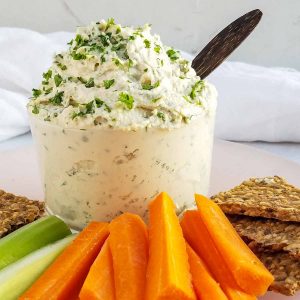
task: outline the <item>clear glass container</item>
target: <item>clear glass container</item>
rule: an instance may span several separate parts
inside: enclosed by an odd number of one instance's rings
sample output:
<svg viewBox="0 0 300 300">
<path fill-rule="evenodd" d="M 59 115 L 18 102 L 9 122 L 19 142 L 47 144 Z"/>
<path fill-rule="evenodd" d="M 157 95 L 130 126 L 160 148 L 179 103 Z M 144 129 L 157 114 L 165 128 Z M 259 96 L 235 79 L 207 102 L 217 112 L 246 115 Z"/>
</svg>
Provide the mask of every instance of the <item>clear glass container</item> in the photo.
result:
<svg viewBox="0 0 300 300">
<path fill-rule="evenodd" d="M 177 205 L 179 211 L 194 204 L 194 193 L 207 194 L 209 186 L 215 113 L 198 118 L 176 129 L 154 129 L 130 131 L 97 127 L 85 130 L 65 128 L 44 121 L 37 116 L 29 113 L 32 131 L 38 155 L 41 175 L 44 187 L 46 206 L 49 213 L 57 215 L 63 219 L 74 229 L 82 229 L 90 220 L 109 221 L 117 215 L 125 211 L 136 213 L 146 219 L 148 202 L 160 192 L 165 191 L 171 195 Z"/>
</svg>

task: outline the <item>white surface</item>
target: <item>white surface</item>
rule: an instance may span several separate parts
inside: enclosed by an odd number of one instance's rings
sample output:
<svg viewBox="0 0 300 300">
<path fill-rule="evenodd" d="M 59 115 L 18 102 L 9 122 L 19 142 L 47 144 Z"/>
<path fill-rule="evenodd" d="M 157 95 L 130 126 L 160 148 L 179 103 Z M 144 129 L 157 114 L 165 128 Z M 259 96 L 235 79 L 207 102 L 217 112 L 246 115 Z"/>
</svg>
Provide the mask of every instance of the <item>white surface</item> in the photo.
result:
<svg viewBox="0 0 300 300">
<path fill-rule="evenodd" d="M 23 1 L 19 0 L 0 0 L 0 26 L 24 27 L 43 32 L 62 31 L 73 31 L 76 26 L 86 24 L 93 20 L 112 17 L 124 24 L 133 24 L 152 23 L 155 31 L 161 34 L 164 41 L 177 48 L 194 53 L 200 49 L 219 31 L 232 21 L 249 10 L 260 8 L 264 13 L 264 17 L 258 28 L 247 41 L 232 55 L 231 59 L 260 65 L 290 67 L 300 69 L 299 51 L 300 47 L 299 31 L 300 27 L 300 0 L 283 1 L 275 0 L 184 0 L 166 0 L 162 1 L 156 0 L 149 1 L 133 0 L 129 1 L 117 0 L 54 0 L 50 1 L 32 0 Z"/>
<path fill-rule="evenodd" d="M 244 141 L 262 140 L 267 141 L 300 141 L 299 121 L 300 105 L 299 97 L 300 93 L 300 72 L 293 72 L 288 70 L 260 67 L 243 63 L 224 62 L 209 78 L 219 91 L 217 115 L 215 133 L 216 137 L 229 140 Z M 66 44 L 71 38 L 73 34 L 61 32 L 43 35 L 36 32 L 23 29 L 0 28 L 0 108 L 1 112 L 0 121 L 0 141 L 25 132 L 29 130 L 27 116 L 25 107 L 33 87 L 38 88 L 42 78 L 42 73 L 46 71 L 51 63 L 53 53 L 66 49 Z M 189 59 L 193 59 L 190 55 L 184 54 Z"/>
<path fill-rule="evenodd" d="M 216 141 L 214 150 L 211 187 L 211 194 L 227 189 L 238 184 L 243 180 L 252 176 L 263 176 L 278 175 L 286 177 L 291 183 L 299 185 L 300 179 L 300 166 L 291 162 L 263 152 L 252 148 L 234 143 L 220 141 Z M 0 176 L 1 188 L 11 192 L 27 196 L 34 199 L 42 199 L 43 195 L 38 170 L 35 151 L 31 145 L 26 147 L 22 147 L 17 150 L 8 152 L 2 152 L 0 156 L 0 163 L 1 169 Z M 259 298 L 263 300 L 300 300 L 300 294 L 293 297 L 287 297 L 273 293 L 268 293 L 266 296 Z"/>
</svg>

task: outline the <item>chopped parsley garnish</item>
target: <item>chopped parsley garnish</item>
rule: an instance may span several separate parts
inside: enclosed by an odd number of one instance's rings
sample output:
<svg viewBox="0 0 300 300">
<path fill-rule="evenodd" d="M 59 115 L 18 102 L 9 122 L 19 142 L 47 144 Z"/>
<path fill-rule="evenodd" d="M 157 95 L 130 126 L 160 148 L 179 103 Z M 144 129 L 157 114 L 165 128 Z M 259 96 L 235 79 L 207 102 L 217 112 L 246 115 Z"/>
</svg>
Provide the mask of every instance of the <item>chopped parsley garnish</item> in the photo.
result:
<svg viewBox="0 0 300 300">
<path fill-rule="evenodd" d="M 151 44 L 149 40 L 147 39 L 145 39 L 144 42 L 144 44 L 146 48 L 150 48 Z"/>
<path fill-rule="evenodd" d="M 190 97 L 185 95 L 185 96 L 182 97 L 188 102 L 191 103 L 193 102 L 191 100 Z"/>
<path fill-rule="evenodd" d="M 159 97 L 152 99 L 151 102 L 155 103 L 161 99 L 163 97 Z"/>
<path fill-rule="evenodd" d="M 54 77 L 54 81 L 57 88 L 59 85 L 60 85 L 63 80 L 63 79 L 60 74 L 56 74 Z"/>
<path fill-rule="evenodd" d="M 90 88 L 95 86 L 94 79 L 95 78 L 89 78 L 87 82 L 86 80 L 85 86 L 86 88 Z"/>
<path fill-rule="evenodd" d="M 128 69 L 133 66 L 133 62 L 129 57 L 128 61 L 127 66 L 128 64 Z"/>
<path fill-rule="evenodd" d="M 47 82 L 52 76 L 52 71 L 50 68 L 47 72 L 43 73 L 43 77 Z"/>
<path fill-rule="evenodd" d="M 156 53 L 160 53 L 161 47 L 157 44 L 155 44 L 154 50 Z"/>
<path fill-rule="evenodd" d="M 77 34 L 75 38 L 76 46 L 79 47 L 84 46 L 86 43 L 82 36 L 78 34 Z"/>
<path fill-rule="evenodd" d="M 35 106 L 34 104 L 32 111 L 33 114 L 39 114 L 39 109 L 36 104 Z"/>
<path fill-rule="evenodd" d="M 120 44 L 113 45 L 111 48 L 112 51 L 118 51 L 122 50 L 126 48 L 126 44 L 122 43 L 118 43 Z"/>
<path fill-rule="evenodd" d="M 62 70 L 67 70 L 67 66 L 62 64 L 63 63 L 57 62 L 57 66 Z"/>
<path fill-rule="evenodd" d="M 151 85 L 151 83 L 142 83 L 142 89 L 147 90 L 151 90 L 158 87 L 160 85 L 160 81 L 157 81 L 155 84 Z"/>
<path fill-rule="evenodd" d="M 99 98 L 98 99 L 96 96 L 95 101 L 97 108 L 100 108 L 104 103 L 104 101 Z"/>
<path fill-rule="evenodd" d="M 105 56 L 103 54 L 101 57 L 101 61 L 103 64 L 106 60 Z"/>
<path fill-rule="evenodd" d="M 195 97 L 196 99 L 197 93 L 201 93 L 205 86 L 205 84 L 203 80 L 200 80 L 196 82 L 193 86 L 191 91 L 189 95 L 194 101 Z"/>
<path fill-rule="evenodd" d="M 104 48 L 100 45 L 95 43 L 91 45 L 89 49 L 89 51 L 94 51 L 99 53 L 103 53 L 104 52 Z"/>
<path fill-rule="evenodd" d="M 85 105 L 86 107 L 86 112 L 84 113 L 89 114 L 90 114 L 94 112 L 94 101 L 92 101 L 90 102 Z"/>
<path fill-rule="evenodd" d="M 77 77 L 77 78 L 81 83 L 86 84 L 87 81 L 83 78 L 81 77 Z"/>
<path fill-rule="evenodd" d="M 126 93 L 123 92 L 119 94 L 119 96 L 118 101 L 124 104 L 124 106 L 128 109 L 132 109 L 133 107 L 134 100 L 132 96 Z"/>
<path fill-rule="evenodd" d="M 64 92 L 62 90 L 61 92 L 57 92 L 54 97 L 50 98 L 49 101 L 51 103 L 55 105 L 60 105 L 62 103 L 63 99 Z"/>
<path fill-rule="evenodd" d="M 72 120 L 73 119 L 79 116 L 84 116 L 88 114 L 93 114 L 95 112 L 94 107 L 94 101 L 90 101 L 90 102 L 85 104 L 81 104 L 80 109 L 80 111 L 78 112 L 73 112 L 72 116 Z"/>
<path fill-rule="evenodd" d="M 105 89 L 109 89 L 115 82 L 115 80 L 113 79 L 109 80 L 104 80 L 103 82 Z"/>
<path fill-rule="evenodd" d="M 121 27 L 119 25 L 116 29 L 116 34 L 119 34 L 121 31 Z"/>
<path fill-rule="evenodd" d="M 105 30 L 106 32 L 109 28 L 110 27 L 113 25 L 115 25 L 114 19 L 113 18 L 109 18 L 106 23 L 107 23 L 106 26 Z"/>
<path fill-rule="evenodd" d="M 120 60 L 116 58 L 112 58 L 112 60 L 115 64 L 116 66 L 120 66 L 121 64 Z"/>
<path fill-rule="evenodd" d="M 104 104 L 104 110 L 110 113 L 111 112 L 111 108 L 106 104 Z"/>
<path fill-rule="evenodd" d="M 72 51 L 74 52 L 70 52 L 72 53 L 70 54 L 73 59 L 76 60 L 82 60 L 87 58 L 85 57 L 87 57 L 85 53 L 77 53 L 76 51 Z"/>
<path fill-rule="evenodd" d="M 104 110 L 110 113 L 111 112 L 111 108 L 102 100 L 99 98 L 95 98 L 95 102 L 97 107 L 98 108 L 102 107 L 104 104 Z"/>
<path fill-rule="evenodd" d="M 146 68 L 145 67 L 144 72 L 147 72 L 148 70 L 148 68 Z"/>
<path fill-rule="evenodd" d="M 129 40 L 135 40 L 135 36 L 131 35 L 129 36 Z"/>
<path fill-rule="evenodd" d="M 32 89 L 33 95 L 34 99 L 35 98 L 39 97 L 42 93 L 42 91 L 38 89 Z"/>
<path fill-rule="evenodd" d="M 53 88 L 54 87 L 51 87 L 45 90 L 45 94 L 47 95 L 52 92 Z"/>
<path fill-rule="evenodd" d="M 107 35 L 103 35 L 103 34 L 99 36 L 100 39 L 103 46 L 105 47 L 109 46 L 109 41 L 108 43 L 109 39 Z"/>
<path fill-rule="evenodd" d="M 157 117 L 163 120 L 164 122 L 165 120 L 165 114 L 161 112 L 158 112 L 157 115 Z"/>
<path fill-rule="evenodd" d="M 174 61 L 178 59 L 179 58 L 178 51 L 176 51 L 173 49 L 168 49 L 170 50 L 166 50 L 168 51 L 166 52 L 168 56 L 170 59 L 170 60 Z"/>
</svg>

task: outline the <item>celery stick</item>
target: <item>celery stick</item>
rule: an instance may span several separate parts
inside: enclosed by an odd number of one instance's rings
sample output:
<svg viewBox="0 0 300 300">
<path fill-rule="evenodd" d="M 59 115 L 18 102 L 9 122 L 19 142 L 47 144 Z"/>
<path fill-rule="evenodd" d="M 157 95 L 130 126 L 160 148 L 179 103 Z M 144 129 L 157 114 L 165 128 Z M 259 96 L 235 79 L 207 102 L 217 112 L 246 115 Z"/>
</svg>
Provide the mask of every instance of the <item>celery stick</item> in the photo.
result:
<svg viewBox="0 0 300 300">
<path fill-rule="evenodd" d="M 33 252 L 14 263 L 8 266 L 0 271 L 0 299 L 11 300 L 15 300 L 24 293 L 55 259 L 74 238 L 77 234 L 73 234 L 53 243 Z"/>
<path fill-rule="evenodd" d="M 30 253 L 38 249 L 56 241 L 67 236 L 71 234 L 71 232 L 67 225 L 60 219 L 55 216 L 49 216 L 38 219 L 30 224 L 26 225 L 10 234 L 0 239 L 0 270 L 12 263 L 20 259 Z"/>
</svg>

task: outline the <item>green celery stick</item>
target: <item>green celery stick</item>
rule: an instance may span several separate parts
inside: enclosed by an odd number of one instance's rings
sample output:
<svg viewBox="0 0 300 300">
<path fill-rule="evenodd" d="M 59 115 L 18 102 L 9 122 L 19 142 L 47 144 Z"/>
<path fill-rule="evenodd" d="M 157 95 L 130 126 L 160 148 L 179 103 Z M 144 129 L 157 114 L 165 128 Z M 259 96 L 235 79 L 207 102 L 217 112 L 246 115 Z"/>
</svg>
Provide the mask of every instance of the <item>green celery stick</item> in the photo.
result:
<svg viewBox="0 0 300 300">
<path fill-rule="evenodd" d="M 11 264 L 5 268 L 0 271 L 0 299 L 11 300 L 17 300 L 39 277 L 46 269 L 74 238 L 75 238 L 76 234 L 72 234 L 52 244 L 46 246 L 37 250 L 17 261 Z"/>
<path fill-rule="evenodd" d="M 0 239 L 0 270 L 12 263 L 20 259 L 30 253 L 38 249 L 56 241 L 65 237 L 71 234 L 71 232 L 67 225 L 60 219 L 55 216 L 46 216 L 26 225 L 10 234 Z"/>
</svg>

